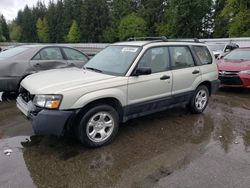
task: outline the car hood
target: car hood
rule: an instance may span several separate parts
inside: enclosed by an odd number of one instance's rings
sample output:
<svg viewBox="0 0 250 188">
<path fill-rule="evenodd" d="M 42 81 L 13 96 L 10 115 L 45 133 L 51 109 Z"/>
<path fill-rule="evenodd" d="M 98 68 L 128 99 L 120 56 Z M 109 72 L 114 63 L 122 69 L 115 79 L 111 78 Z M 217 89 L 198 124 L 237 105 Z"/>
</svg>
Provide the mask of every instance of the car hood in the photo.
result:
<svg viewBox="0 0 250 188">
<path fill-rule="evenodd" d="M 222 59 L 218 61 L 218 69 L 224 71 L 237 71 L 250 70 L 250 61 L 248 60 L 242 61 L 244 60 L 228 60 Z"/>
<path fill-rule="evenodd" d="M 105 74 L 98 73 L 93 71 L 85 70 L 77 68 L 69 68 L 65 69 L 57 69 L 46 71 L 41 72 L 34 74 L 31 75 L 27 77 L 21 82 L 21 86 L 28 90 L 31 94 L 56 94 L 61 92 L 65 90 L 79 86 L 86 86 L 90 85 L 94 83 L 96 84 L 99 81 L 103 81 L 109 79 L 115 78 L 115 76 L 113 76 Z"/>
</svg>

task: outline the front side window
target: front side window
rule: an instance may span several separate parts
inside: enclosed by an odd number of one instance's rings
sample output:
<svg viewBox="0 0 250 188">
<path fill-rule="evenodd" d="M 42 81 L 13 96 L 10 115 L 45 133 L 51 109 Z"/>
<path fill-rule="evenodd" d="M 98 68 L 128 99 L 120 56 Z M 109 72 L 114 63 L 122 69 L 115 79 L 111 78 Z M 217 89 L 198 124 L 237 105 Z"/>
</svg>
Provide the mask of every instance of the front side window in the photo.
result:
<svg viewBox="0 0 250 188">
<path fill-rule="evenodd" d="M 45 48 L 40 51 L 33 59 L 34 60 L 63 60 L 63 57 L 59 48 L 49 47 L 50 48 Z"/>
<path fill-rule="evenodd" d="M 172 65 L 172 69 L 178 69 L 192 67 L 195 65 L 192 55 L 188 47 L 182 46 L 177 46 L 173 47 L 169 47 L 172 61 L 171 60 Z"/>
<path fill-rule="evenodd" d="M 211 55 L 208 50 L 205 46 L 194 46 L 194 50 L 200 61 L 203 65 L 207 64 L 211 64 L 212 63 L 212 59 Z"/>
<path fill-rule="evenodd" d="M 130 67 L 141 50 L 141 47 L 133 46 L 118 46 L 114 45 L 106 48 L 97 54 L 90 60 L 88 62 L 84 67 L 86 69 L 113 75 L 125 75 L 129 68 Z"/>
<path fill-rule="evenodd" d="M 154 73 L 161 72 L 165 71 L 170 67 L 169 58 L 168 48 L 166 47 L 155 47 L 157 48 L 152 48 L 148 50 L 147 51 L 143 56 L 138 65 L 139 69 L 141 67 L 147 67 L 151 68 L 153 74 Z"/>
<path fill-rule="evenodd" d="M 63 50 L 66 55 L 68 60 L 71 60 L 84 61 L 84 62 L 87 61 L 87 57 L 78 51 L 73 49 L 67 48 L 63 48 Z"/>
</svg>

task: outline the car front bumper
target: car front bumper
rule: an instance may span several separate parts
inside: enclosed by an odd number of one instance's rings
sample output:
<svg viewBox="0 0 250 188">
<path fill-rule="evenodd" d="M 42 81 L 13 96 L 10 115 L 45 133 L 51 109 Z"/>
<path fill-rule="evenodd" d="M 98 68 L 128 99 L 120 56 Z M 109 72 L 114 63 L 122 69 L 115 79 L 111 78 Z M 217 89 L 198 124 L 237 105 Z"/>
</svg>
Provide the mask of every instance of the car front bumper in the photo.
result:
<svg viewBox="0 0 250 188">
<path fill-rule="evenodd" d="M 240 74 L 240 78 L 242 81 L 244 89 L 245 88 L 250 88 L 250 75 L 248 74 Z"/>
<path fill-rule="evenodd" d="M 17 99 L 16 103 L 19 110 L 30 120 L 35 134 L 40 135 L 50 135 L 61 136 L 63 135 L 67 125 L 70 125 L 73 121 L 76 114 L 77 110 L 68 111 L 52 110 L 43 109 L 39 109 L 33 105 L 32 101 L 31 101 L 27 103 L 19 96 Z"/>
<path fill-rule="evenodd" d="M 221 81 L 221 85 L 219 86 L 224 87 L 237 87 L 246 88 L 250 88 L 250 75 L 248 74 L 239 74 L 236 76 L 221 76 L 219 77 Z"/>
</svg>

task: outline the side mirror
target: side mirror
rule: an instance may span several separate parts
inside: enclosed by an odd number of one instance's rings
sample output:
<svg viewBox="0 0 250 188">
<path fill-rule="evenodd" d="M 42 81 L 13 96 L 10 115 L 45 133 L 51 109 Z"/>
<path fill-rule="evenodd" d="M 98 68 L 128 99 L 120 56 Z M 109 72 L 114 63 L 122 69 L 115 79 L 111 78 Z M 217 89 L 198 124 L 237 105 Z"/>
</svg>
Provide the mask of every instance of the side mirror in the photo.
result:
<svg viewBox="0 0 250 188">
<path fill-rule="evenodd" d="M 139 68 L 136 68 L 134 76 L 135 74 L 135 76 L 144 75 L 148 75 L 152 73 L 152 69 L 149 67 L 143 67 Z"/>
</svg>

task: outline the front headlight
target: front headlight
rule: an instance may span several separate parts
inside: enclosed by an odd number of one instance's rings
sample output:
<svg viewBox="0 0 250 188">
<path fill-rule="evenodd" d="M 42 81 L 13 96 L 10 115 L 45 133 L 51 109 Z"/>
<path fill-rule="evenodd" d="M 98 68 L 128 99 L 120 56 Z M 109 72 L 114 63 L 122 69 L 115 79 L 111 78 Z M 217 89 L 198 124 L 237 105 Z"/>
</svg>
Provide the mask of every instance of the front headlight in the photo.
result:
<svg viewBox="0 0 250 188">
<path fill-rule="evenodd" d="M 34 105 L 44 108 L 54 109 L 58 109 L 61 103 L 62 97 L 62 95 L 35 95 L 34 99 L 33 101 Z"/>
<path fill-rule="evenodd" d="M 240 74 L 250 74 L 250 70 L 243 70 L 245 71 L 240 71 Z"/>
</svg>

